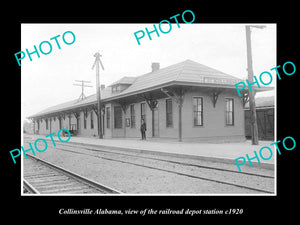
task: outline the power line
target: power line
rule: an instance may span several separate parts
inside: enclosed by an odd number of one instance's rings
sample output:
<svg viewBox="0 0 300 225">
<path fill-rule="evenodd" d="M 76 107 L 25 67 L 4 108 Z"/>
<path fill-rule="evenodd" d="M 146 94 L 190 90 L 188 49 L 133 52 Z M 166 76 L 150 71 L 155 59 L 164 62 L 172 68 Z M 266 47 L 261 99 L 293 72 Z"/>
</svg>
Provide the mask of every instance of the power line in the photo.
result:
<svg viewBox="0 0 300 225">
<path fill-rule="evenodd" d="M 79 80 L 75 80 L 75 82 L 78 82 L 82 84 L 72 84 L 75 86 L 81 86 L 82 90 L 81 95 L 79 97 L 78 101 L 82 100 L 87 97 L 84 95 L 84 87 L 93 87 L 90 85 L 85 85 L 85 83 L 92 83 L 89 81 Z"/>
</svg>

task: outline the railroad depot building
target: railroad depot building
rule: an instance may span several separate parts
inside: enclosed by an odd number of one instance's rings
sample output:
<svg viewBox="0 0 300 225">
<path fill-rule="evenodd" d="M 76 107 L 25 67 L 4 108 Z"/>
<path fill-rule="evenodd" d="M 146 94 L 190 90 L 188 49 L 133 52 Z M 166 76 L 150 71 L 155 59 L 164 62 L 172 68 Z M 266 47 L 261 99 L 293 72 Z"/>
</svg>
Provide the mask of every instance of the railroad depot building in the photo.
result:
<svg viewBox="0 0 300 225">
<path fill-rule="evenodd" d="M 105 88 L 101 88 L 101 114 L 103 138 L 141 138 L 140 128 L 142 117 L 145 121 L 147 126 L 146 137 L 169 138 L 174 138 L 180 141 L 245 141 L 245 122 L 244 107 L 248 99 L 248 90 L 244 90 L 240 98 L 234 85 L 242 80 L 191 60 L 187 60 L 164 68 L 157 63 L 152 63 L 152 71 L 143 75 L 135 77 L 124 77 Z M 98 136 L 98 124 L 97 99 L 95 94 L 80 100 L 74 100 L 51 107 L 29 117 L 33 122 L 33 133 L 38 134 L 44 134 L 57 133 L 62 127 L 73 131 L 77 136 Z M 264 87 L 254 89 L 258 91 L 270 90 Z"/>
</svg>

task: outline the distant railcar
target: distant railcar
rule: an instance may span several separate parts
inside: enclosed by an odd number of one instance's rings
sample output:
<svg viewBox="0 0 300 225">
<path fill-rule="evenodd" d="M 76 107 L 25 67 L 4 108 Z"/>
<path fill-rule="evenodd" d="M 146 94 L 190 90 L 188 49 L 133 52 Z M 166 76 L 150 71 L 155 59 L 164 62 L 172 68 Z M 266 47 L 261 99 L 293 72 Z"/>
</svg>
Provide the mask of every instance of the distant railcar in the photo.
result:
<svg viewBox="0 0 300 225">
<path fill-rule="evenodd" d="M 257 98 L 256 101 L 256 112 L 257 116 L 258 134 L 260 140 L 274 140 L 274 124 L 275 120 L 274 115 L 274 96 L 269 96 L 271 97 L 265 97 Z M 251 114 L 249 106 L 249 104 L 247 104 L 245 108 L 245 135 L 247 139 L 251 139 Z"/>
</svg>

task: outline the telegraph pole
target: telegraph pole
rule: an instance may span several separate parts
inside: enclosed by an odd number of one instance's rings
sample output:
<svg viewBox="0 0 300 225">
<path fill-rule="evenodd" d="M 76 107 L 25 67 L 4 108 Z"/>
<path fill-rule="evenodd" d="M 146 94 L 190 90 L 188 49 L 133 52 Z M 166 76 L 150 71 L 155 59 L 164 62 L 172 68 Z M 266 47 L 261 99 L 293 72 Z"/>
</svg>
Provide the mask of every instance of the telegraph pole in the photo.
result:
<svg viewBox="0 0 300 225">
<path fill-rule="evenodd" d="M 94 64 L 92 68 L 93 69 L 96 65 L 96 81 L 97 97 L 98 109 L 97 107 L 98 114 L 97 112 L 98 120 L 98 129 L 99 139 L 103 139 L 102 125 L 101 110 L 101 98 L 100 85 L 99 68 L 99 63 L 104 71 L 104 68 L 100 58 L 102 56 L 98 52 L 94 54 L 94 57 L 96 57 Z"/>
<path fill-rule="evenodd" d="M 75 86 L 81 86 L 82 90 L 81 94 L 78 100 L 79 101 L 84 99 L 85 98 L 87 97 L 84 95 L 84 87 L 93 87 L 89 85 L 85 85 L 85 83 L 92 83 L 89 81 L 79 80 L 75 80 L 75 82 L 78 82 L 82 84 L 72 84 Z"/>
<path fill-rule="evenodd" d="M 249 89 L 249 101 L 251 116 L 251 131 L 252 145 L 257 145 L 259 144 L 258 137 L 257 115 L 256 115 L 255 92 L 255 90 L 252 91 L 252 93 Z M 253 73 L 252 58 L 251 39 L 251 29 L 249 28 L 253 27 L 261 29 L 265 28 L 265 26 L 246 26 L 246 33 L 247 53 L 247 61 L 248 79 L 249 83 L 253 83 Z"/>
</svg>

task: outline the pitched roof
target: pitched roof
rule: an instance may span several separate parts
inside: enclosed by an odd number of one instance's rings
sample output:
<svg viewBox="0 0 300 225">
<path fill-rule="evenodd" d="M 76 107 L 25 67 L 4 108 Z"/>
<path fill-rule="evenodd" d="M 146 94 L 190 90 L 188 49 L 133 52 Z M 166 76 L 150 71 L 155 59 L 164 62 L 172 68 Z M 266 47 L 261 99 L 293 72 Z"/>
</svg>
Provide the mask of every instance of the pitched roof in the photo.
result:
<svg viewBox="0 0 300 225">
<path fill-rule="evenodd" d="M 163 68 L 156 71 L 152 72 L 136 77 L 135 81 L 127 89 L 122 92 L 118 94 L 113 96 L 113 98 L 124 96 L 147 90 L 161 87 L 162 85 L 171 84 L 184 84 L 182 83 L 193 85 L 205 86 L 212 85 L 210 86 L 223 85 L 230 86 L 234 88 L 234 84 L 243 80 L 227 74 L 212 68 L 190 60 L 185 60 L 185 61 Z"/>
<path fill-rule="evenodd" d="M 187 60 L 156 71 L 148 73 L 144 75 L 137 77 L 136 81 L 125 91 L 128 92 L 133 92 L 136 90 L 145 89 L 149 87 L 157 86 L 164 83 L 175 82 L 186 82 L 202 84 L 205 83 L 212 83 L 216 84 L 217 82 L 212 81 L 212 78 L 218 79 L 219 83 L 222 83 L 220 79 L 224 79 L 223 83 L 234 84 L 242 80 L 217 70 L 193 61 L 191 60 Z"/>
<path fill-rule="evenodd" d="M 115 82 L 114 82 L 110 85 L 108 86 L 112 86 L 116 84 L 130 84 L 134 83 L 134 82 L 136 79 L 136 77 L 133 77 L 125 76 L 119 80 Z"/>
<path fill-rule="evenodd" d="M 101 100 L 108 100 L 132 95 L 164 86 L 175 84 L 182 84 L 200 86 L 224 86 L 234 88 L 234 84 L 243 80 L 212 68 L 190 60 L 185 60 L 185 61 L 151 72 L 145 74 L 137 77 L 124 77 L 112 84 L 124 82 L 131 85 L 126 89 L 120 93 L 114 94 L 111 93 L 111 85 L 108 87 L 101 91 Z M 74 100 L 67 102 L 48 108 L 30 117 L 39 116 L 83 106 L 96 103 L 96 95 L 92 95 L 81 101 Z"/>
<path fill-rule="evenodd" d="M 66 102 L 47 108 L 35 114 L 30 116 L 29 118 L 45 115 L 52 113 L 61 112 L 59 111 L 67 110 L 75 108 L 82 107 L 93 104 L 95 104 L 97 100 L 96 95 L 97 94 L 93 94 L 93 95 L 88 96 L 82 100 L 78 100 L 78 99 Z M 112 88 L 108 87 L 103 90 L 101 90 L 101 95 L 103 99 L 106 98 L 111 95 L 111 89 Z"/>
</svg>

